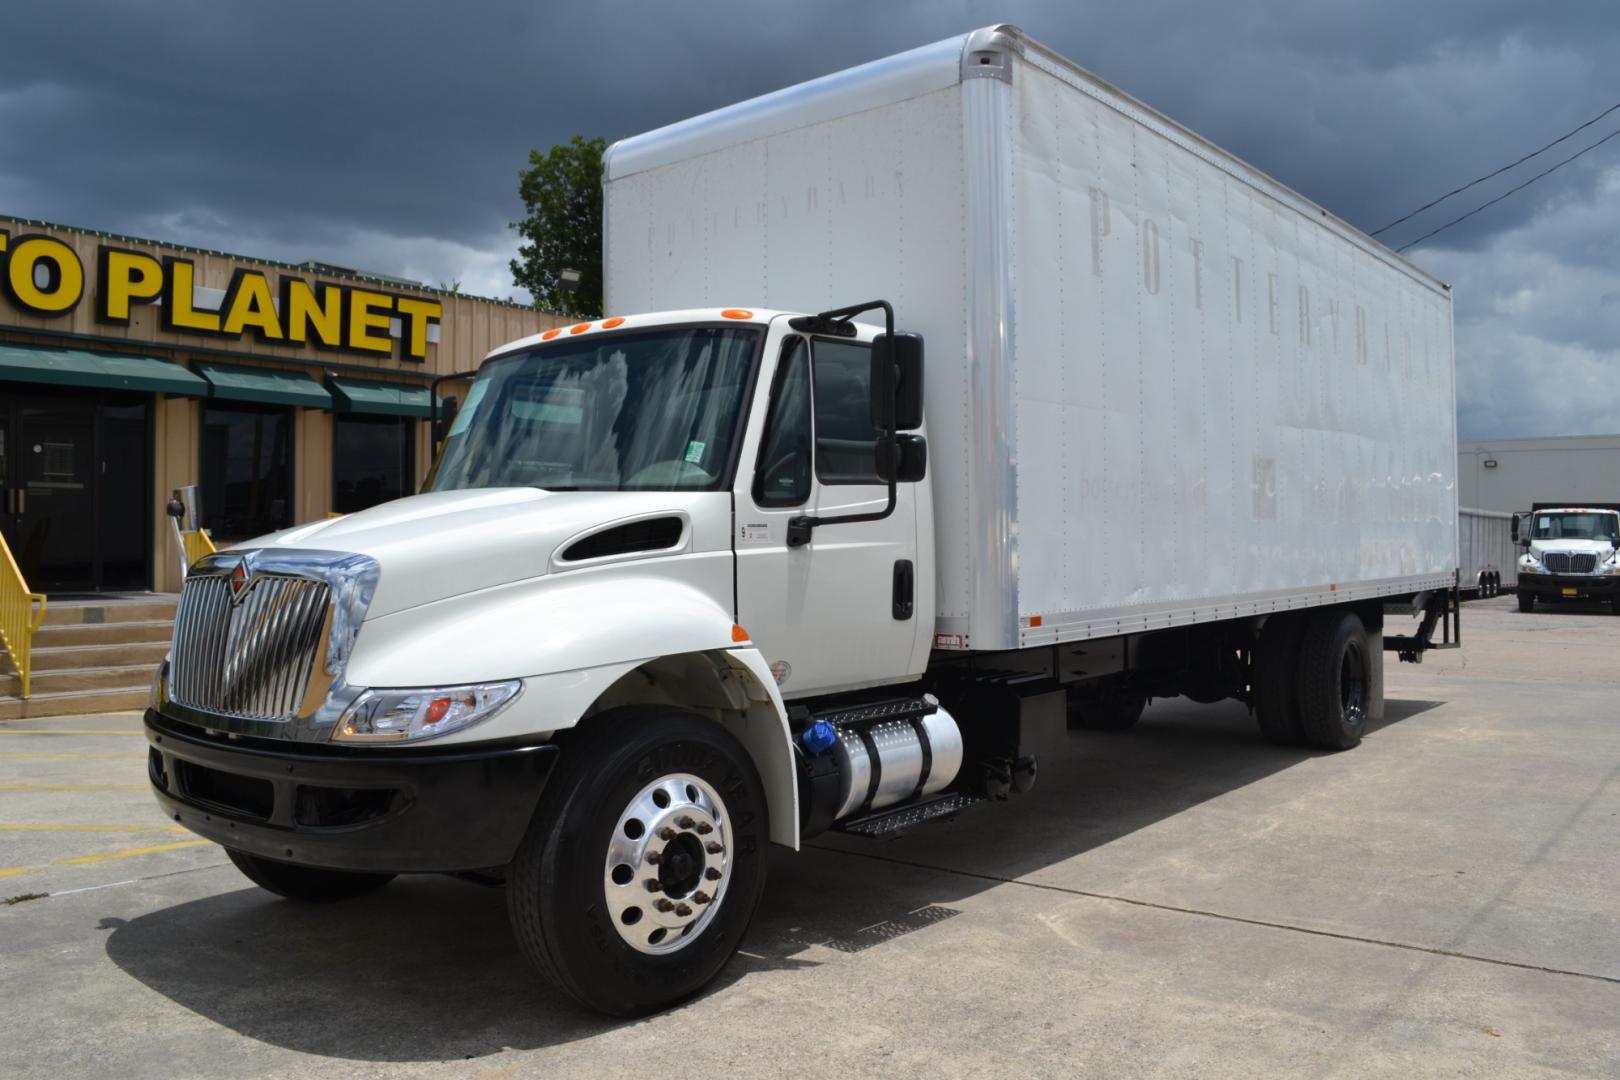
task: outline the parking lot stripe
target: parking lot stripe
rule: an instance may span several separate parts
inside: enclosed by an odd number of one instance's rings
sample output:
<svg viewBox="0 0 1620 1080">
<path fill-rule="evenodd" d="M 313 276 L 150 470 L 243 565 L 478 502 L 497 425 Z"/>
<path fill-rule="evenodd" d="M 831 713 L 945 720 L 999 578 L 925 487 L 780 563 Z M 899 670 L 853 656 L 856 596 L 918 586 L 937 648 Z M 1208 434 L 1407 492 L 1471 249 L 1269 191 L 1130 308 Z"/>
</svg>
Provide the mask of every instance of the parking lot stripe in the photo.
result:
<svg viewBox="0 0 1620 1080">
<path fill-rule="evenodd" d="M 0 832 L 9 831 L 109 832 L 127 832 L 156 831 L 186 834 L 187 830 L 183 826 L 158 824 L 49 824 L 27 823 L 0 823 Z"/>
<path fill-rule="evenodd" d="M 20 729 L 0 727 L 0 735 L 140 735 L 144 734 L 142 730 L 137 728 L 117 729 Z"/>
<path fill-rule="evenodd" d="M 50 865 L 70 866 L 87 865 L 195 847 L 213 843 L 203 838 L 164 844 L 118 850 L 105 853 L 54 860 Z M 0 878 L 44 870 L 46 866 L 24 866 L 22 867 L 0 868 Z"/>
<path fill-rule="evenodd" d="M 0 754 L 0 760 L 119 760 L 124 761 L 145 760 L 147 755 L 137 754 L 90 753 L 8 752 Z"/>
<path fill-rule="evenodd" d="M 44 791 L 63 792 L 130 791 L 142 791 L 147 789 L 147 785 L 84 785 L 62 784 L 9 784 L 0 786 L 0 792 Z"/>
</svg>

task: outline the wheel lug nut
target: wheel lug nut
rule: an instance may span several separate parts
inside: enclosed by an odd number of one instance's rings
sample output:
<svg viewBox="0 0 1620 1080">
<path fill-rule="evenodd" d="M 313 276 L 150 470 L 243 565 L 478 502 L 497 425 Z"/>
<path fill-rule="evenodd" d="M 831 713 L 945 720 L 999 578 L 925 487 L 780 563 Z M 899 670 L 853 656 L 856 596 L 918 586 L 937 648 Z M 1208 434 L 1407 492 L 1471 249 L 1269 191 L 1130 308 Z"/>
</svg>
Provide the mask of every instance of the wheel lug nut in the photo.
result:
<svg viewBox="0 0 1620 1080">
<path fill-rule="evenodd" d="M 677 916 L 684 917 L 688 916 L 692 914 L 692 909 L 687 903 L 682 903 L 675 906 L 674 912 Z"/>
<path fill-rule="evenodd" d="M 659 865 L 662 861 L 662 856 L 660 852 L 656 851 L 647 851 L 645 858 L 647 863 L 651 865 Z"/>
<path fill-rule="evenodd" d="M 696 824 L 695 820 L 689 816 L 682 816 L 676 823 L 683 829 L 692 829 Z"/>
<path fill-rule="evenodd" d="M 671 901 L 666 898 L 662 898 L 654 903 L 655 910 L 666 913 L 674 910 L 675 906 Z"/>
<path fill-rule="evenodd" d="M 720 870 L 713 867 L 706 869 L 704 875 L 707 880 L 716 881 L 720 879 L 722 875 Z"/>
<path fill-rule="evenodd" d="M 675 830 L 667 826 L 659 830 L 658 837 L 667 842 L 674 840 L 678 834 Z"/>
<path fill-rule="evenodd" d="M 662 891 L 662 885 L 659 880 L 650 878 L 645 880 L 645 887 L 647 891 L 655 893 Z"/>
<path fill-rule="evenodd" d="M 701 905 L 705 905 L 711 902 L 713 898 L 708 894 L 702 891 L 696 891 L 691 898 L 694 903 Z"/>
<path fill-rule="evenodd" d="M 705 823 L 699 823 L 696 828 L 696 832 L 701 835 L 707 835 L 713 831 L 712 825 Z"/>
<path fill-rule="evenodd" d="M 709 841 L 705 846 L 705 850 L 710 854 L 719 854 L 723 852 L 723 845 L 716 841 Z"/>
</svg>

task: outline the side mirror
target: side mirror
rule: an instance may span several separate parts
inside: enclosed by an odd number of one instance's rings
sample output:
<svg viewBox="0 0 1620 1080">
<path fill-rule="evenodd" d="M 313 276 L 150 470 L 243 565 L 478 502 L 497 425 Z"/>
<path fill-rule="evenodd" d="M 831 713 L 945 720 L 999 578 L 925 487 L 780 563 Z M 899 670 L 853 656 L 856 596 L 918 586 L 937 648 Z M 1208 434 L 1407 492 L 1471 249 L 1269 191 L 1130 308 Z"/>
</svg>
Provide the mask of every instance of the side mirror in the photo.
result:
<svg viewBox="0 0 1620 1080">
<path fill-rule="evenodd" d="M 458 411 L 458 400 L 454 395 L 441 399 L 433 424 L 432 438 L 435 447 L 441 445 L 447 438 Z"/>
<path fill-rule="evenodd" d="M 898 431 L 914 430 L 923 426 L 923 340 L 920 334 L 898 332 L 891 343 L 887 334 L 877 336 L 872 352 L 871 389 L 871 418 L 874 427 L 884 429 L 891 427 Z"/>
<path fill-rule="evenodd" d="M 1516 543 L 1520 540 L 1520 518 L 1518 514 L 1513 514 L 1511 517 L 1510 532 L 1511 530 L 1511 540 Z"/>
<path fill-rule="evenodd" d="M 888 459 L 882 452 L 883 446 L 879 442 L 877 468 L 880 479 L 887 483 L 892 470 L 896 483 L 915 483 L 925 478 L 927 466 L 927 445 L 925 436 L 913 433 L 901 433 L 896 436 L 893 457 Z M 890 465 L 891 460 L 895 467 L 891 470 Z"/>
</svg>

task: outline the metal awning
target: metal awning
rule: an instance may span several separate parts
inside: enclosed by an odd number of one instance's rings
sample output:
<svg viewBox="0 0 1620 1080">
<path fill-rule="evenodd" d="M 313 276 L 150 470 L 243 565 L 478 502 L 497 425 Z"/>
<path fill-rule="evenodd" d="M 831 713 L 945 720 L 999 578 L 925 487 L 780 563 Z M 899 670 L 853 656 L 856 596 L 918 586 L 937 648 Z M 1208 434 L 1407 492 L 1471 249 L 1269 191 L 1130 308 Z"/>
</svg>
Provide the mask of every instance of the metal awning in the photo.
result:
<svg viewBox="0 0 1620 1080">
<path fill-rule="evenodd" d="M 332 393 L 336 410 L 349 413 L 409 417 L 427 419 L 430 414 L 430 395 L 427 387 L 408 384 L 357 379 L 334 375 L 328 377 L 328 387 Z"/>
<path fill-rule="evenodd" d="M 208 395 L 208 383 L 178 364 L 158 358 L 88 352 L 83 350 L 0 343 L 0 379 L 78 387 L 127 390 L 199 397 Z"/>
<path fill-rule="evenodd" d="M 208 383 L 210 398 L 332 410 L 333 398 L 319 383 L 302 373 L 276 369 L 234 366 L 207 362 L 196 362 L 195 369 Z"/>
</svg>

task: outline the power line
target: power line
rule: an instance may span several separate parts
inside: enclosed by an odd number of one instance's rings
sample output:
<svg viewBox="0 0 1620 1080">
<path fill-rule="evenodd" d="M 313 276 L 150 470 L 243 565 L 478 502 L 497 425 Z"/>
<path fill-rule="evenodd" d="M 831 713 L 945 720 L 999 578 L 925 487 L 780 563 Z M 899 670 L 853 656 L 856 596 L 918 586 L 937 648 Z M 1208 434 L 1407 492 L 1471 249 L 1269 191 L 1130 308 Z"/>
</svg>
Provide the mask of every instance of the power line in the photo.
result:
<svg viewBox="0 0 1620 1080">
<path fill-rule="evenodd" d="M 1512 169 L 1518 165 L 1563 142 L 1612 113 L 1620 109 L 1620 103 L 1616 103 L 1596 116 L 1549 143 L 1509 164 L 1459 187 L 1368 234 L 1375 237 L 1391 228 L 1408 220 L 1450 198 L 1479 184 Z"/>
<path fill-rule="evenodd" d="M 1543 171 L 1511 189 L 1453 220 L 1396 249 L 1397 253 L 1403 252 L 1469 218 L 1492 205 L 1505 199 L 1620 135 L 1620 128 L 1598 141 Z"/>
</svg>

